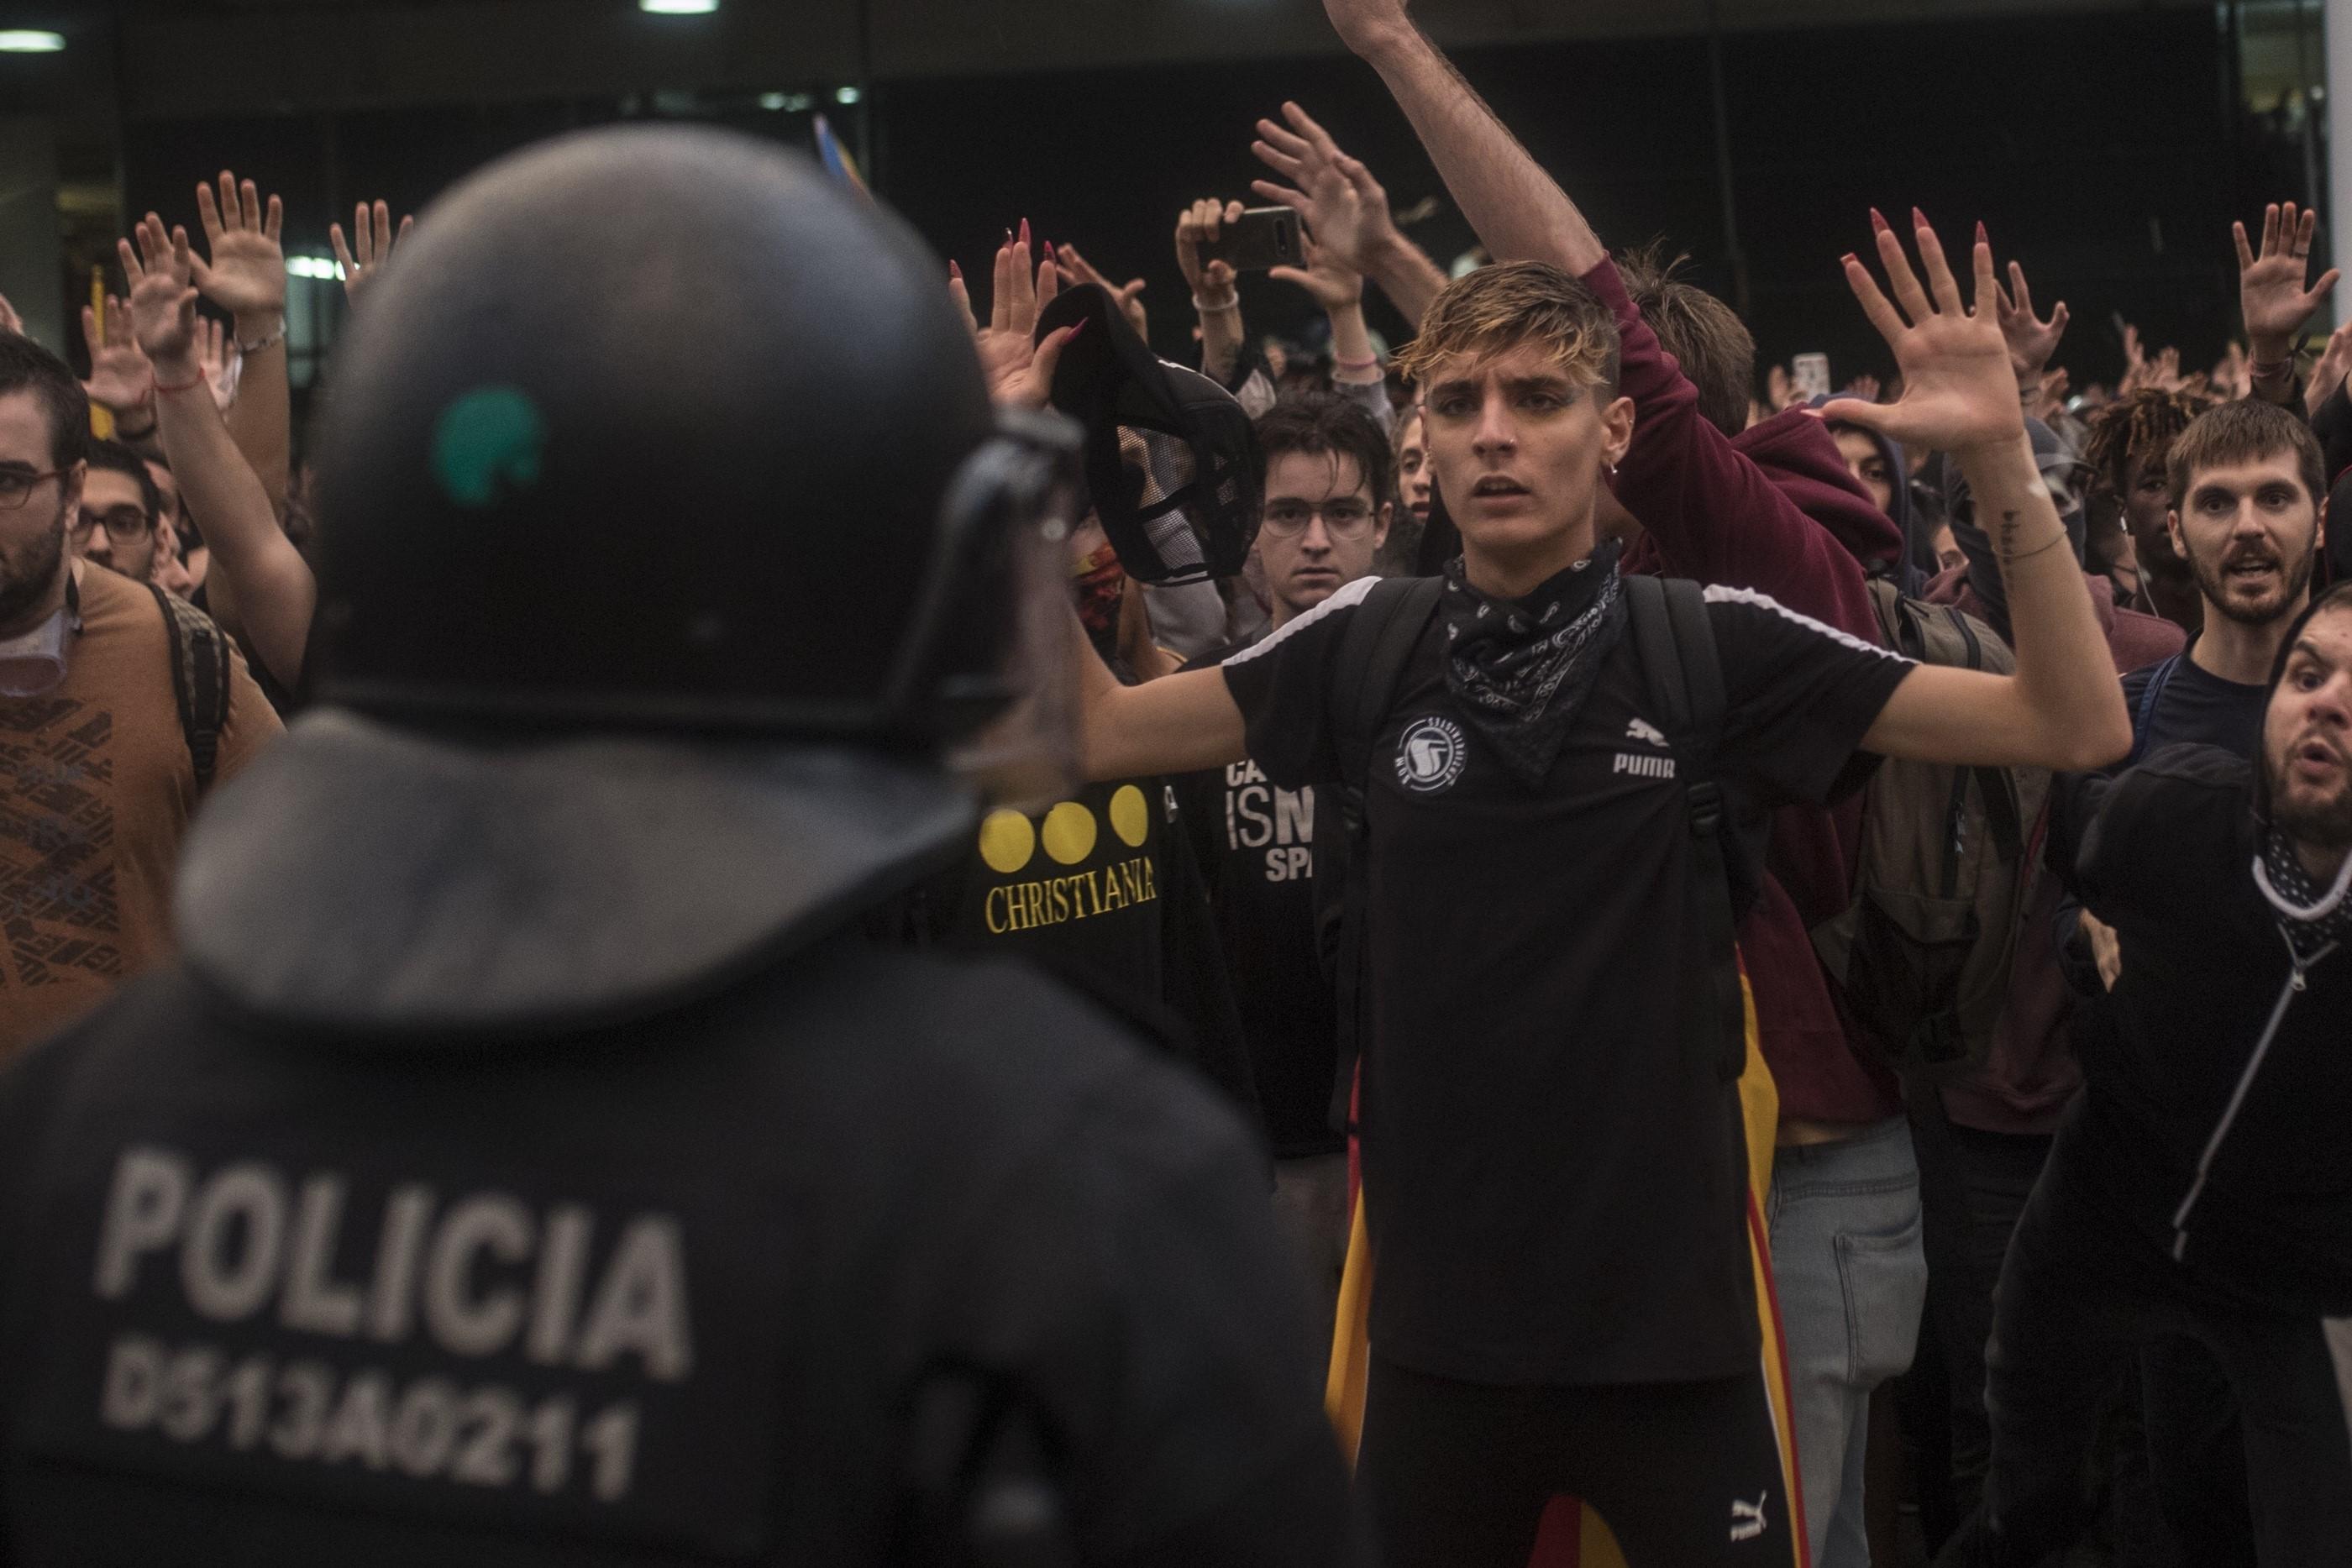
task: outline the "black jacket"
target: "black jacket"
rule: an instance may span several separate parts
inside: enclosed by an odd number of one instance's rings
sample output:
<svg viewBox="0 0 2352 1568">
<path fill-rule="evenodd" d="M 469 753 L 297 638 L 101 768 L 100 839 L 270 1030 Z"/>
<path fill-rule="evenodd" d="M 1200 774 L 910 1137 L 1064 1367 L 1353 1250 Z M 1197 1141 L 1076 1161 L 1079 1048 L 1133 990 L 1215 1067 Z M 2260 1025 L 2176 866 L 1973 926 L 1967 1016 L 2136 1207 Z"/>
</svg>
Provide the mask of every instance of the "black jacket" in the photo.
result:
<svg viewBox="0 0 2352 1568">
<path fill-rule="evenodd" d="M 2186 1266 L 2226 1291 L 2300 1312 L 2352 1312 L 2352 952 L 2328 953 L 2297 979 L 2280 920 L 2252 878 L 2259 829 L 2252 764 L 2215 747 L 2170 746 L 2116 777 L 2067 779 L 2053 798 L 2053 842 L 2074 847 L 2075 886 L 2086 907 L 2119 934 L 2123 972 L 2111 998 L 2115 1033 L 2084 1047 L 2084 1133 L 2105 1195 Z"/>
<path fill-rule="evenodd" d="M 1066 1499 L 1075 1563 L 1300 1563 L 1339 1560 L 1346 1487 L 1248 1134 L 1204 1089 L 1128 1040 L 1101 1014 L 1009 965 L 968 965 L 832 940 L 707 999 L 635 1022 L 528 1044 L 431 1035 L 372 1039 L 271 1027 L 232 1009 L 180 967 L 152 976 L 0 1074 L 0 1560 L 12 1563 L 572 1563 L 911 1562 L 905 1535 L 955 1482 L 975 1437 L 1025 1448 Z"/>
</svg>

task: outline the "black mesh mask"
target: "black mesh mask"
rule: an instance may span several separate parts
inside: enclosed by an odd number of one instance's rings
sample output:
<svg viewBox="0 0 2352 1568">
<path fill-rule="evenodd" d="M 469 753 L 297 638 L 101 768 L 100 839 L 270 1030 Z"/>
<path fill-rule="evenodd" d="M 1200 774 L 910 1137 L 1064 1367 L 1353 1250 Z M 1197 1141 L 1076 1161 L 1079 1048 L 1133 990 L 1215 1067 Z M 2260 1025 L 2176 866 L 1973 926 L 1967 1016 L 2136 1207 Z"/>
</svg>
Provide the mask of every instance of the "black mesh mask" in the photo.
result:
<svg viewBox="0 0 2352 1568">
<path fill-rule="evenodd" d="M 1213 381 L 1157 358 L 1098 286 L 1086 285 L 1062 292 L 1039 316 L 1037 337 L 1081 321 L 1087 325 L 1064 349 L 1051 391 L 1052 406 L 1077 420 L 1086 432 L 1084 466 L 1095 510 L 1127 573 L 1149 584 L 1177 585 L 1234 575 L 1240 570 L 1255 538 L 1262 487 L 1255 428 L 1238 402 Z"/>
</svg>

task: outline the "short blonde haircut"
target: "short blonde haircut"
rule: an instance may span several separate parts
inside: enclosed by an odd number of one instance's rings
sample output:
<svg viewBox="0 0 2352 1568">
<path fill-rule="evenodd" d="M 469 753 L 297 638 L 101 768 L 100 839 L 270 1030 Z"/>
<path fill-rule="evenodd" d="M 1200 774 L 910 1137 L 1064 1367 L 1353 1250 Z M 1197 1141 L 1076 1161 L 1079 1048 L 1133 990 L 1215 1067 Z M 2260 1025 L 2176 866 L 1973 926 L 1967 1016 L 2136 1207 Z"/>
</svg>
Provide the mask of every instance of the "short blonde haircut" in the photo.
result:
<svg viewBox="0 0 2352 1568">
<path fill-rule="evenodd" d="M 1576 277 L 1547 263 L 1523 262 L 1486 267 L 1453 282 L 1439 293 L 1421 323 L 1419 333 L 1395 358 L 1404 375 L 1425 385 L 1438 361 L 1459 355 L 1480 358 L 1533 344 L 1546 348 L 1560 370 L 1571 379 L 1609 397 L 1615 395 L 1620 371 L 1621 341 L 1610 307 Z"/>
</svg>

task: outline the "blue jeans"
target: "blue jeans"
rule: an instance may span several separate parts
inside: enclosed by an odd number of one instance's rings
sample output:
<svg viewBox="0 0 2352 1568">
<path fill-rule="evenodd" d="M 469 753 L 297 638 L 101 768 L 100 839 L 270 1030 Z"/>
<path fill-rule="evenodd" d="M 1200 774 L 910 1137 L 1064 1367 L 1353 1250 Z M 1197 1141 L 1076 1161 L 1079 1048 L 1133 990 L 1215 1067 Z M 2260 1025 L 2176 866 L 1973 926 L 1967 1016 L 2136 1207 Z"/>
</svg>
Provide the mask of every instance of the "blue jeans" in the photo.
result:
<svg viewBox="0 0 2352 1568">
<path fill-rule="evenodd" d="M 1874 1387 L 1908 1368 L 1915 1349 L 1927 1287 L 1918 1174 L 1907 1118 L 1895 1117 L 1837 1143 L 1778 1149 L 1768 1210 L 1773 1271 L 1787 1343 L 1798 1460 L 1814 1568 L 1867 1568 L 1870 1557 L 1863 1509 L 1869 1404 Z"/>
</svg>

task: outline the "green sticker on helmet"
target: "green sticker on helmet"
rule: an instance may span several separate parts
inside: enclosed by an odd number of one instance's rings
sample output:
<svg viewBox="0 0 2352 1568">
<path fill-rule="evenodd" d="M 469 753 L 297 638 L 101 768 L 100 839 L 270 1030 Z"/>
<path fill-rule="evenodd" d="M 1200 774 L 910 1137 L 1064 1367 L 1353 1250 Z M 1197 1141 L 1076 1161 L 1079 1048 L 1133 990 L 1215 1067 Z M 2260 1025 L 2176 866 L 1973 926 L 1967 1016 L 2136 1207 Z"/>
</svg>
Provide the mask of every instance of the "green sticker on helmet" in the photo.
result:
<svg viewBox="0 0 2352 1568">
<path fill-rule="evenodd" d="M 546 426 L 533 400 L 519 388 L 495 385 L 468 392 L 446 409 L 436 426 L 432 455 L 433 468 L 445 492 L 462 507 L 478 508 L 491 506 L 504 489 L 528 489 L 539 480 Z"/>
</svg>

